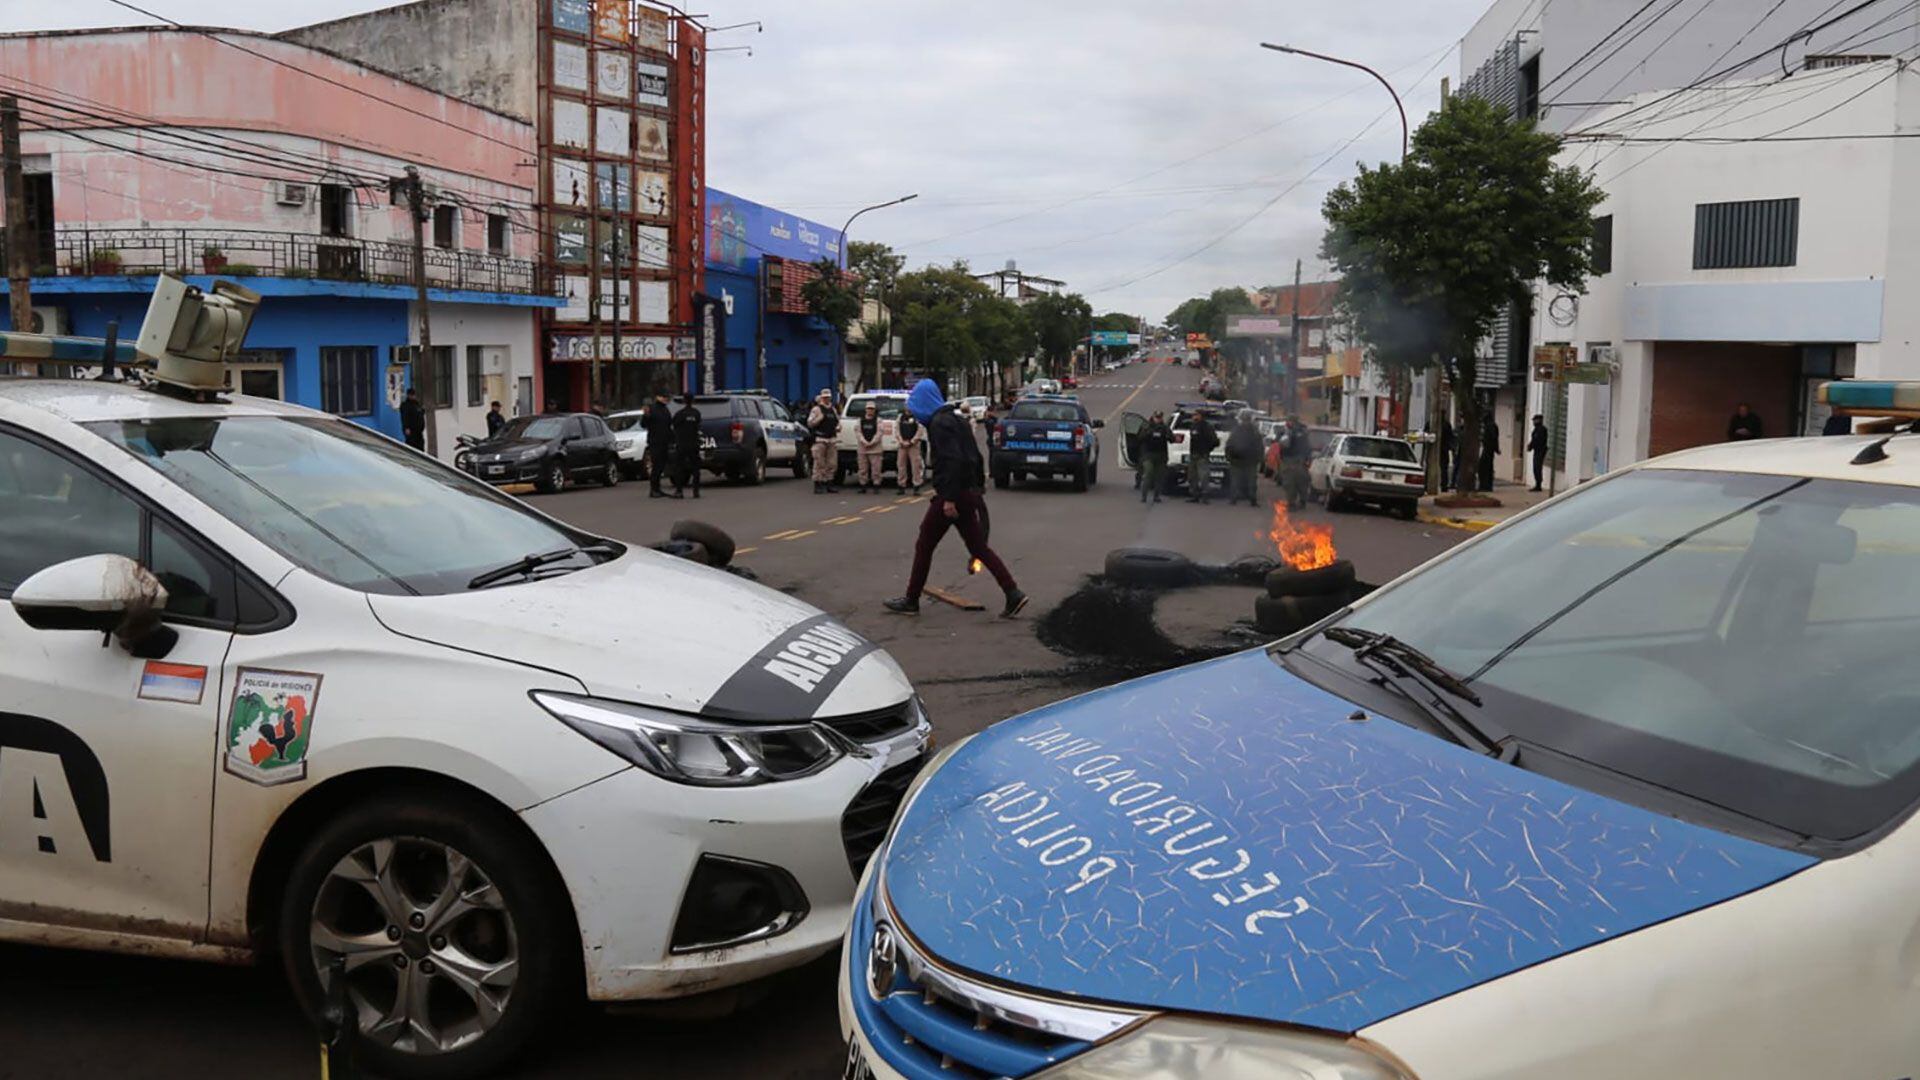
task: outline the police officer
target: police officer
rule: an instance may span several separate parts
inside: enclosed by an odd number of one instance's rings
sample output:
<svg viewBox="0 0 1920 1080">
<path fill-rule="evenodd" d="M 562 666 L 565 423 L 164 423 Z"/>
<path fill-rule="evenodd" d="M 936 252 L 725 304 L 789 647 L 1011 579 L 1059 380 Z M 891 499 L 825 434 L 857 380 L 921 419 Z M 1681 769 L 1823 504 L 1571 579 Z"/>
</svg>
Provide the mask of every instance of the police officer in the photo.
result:
<svg viewBox="0 0 1920 1080">
<path fill-rule="evenodd" d="M 1312 456 L 1311 440 L 1308 430 L 1297 414 L 1288 415 L 1280 454 L 1282 482 L 1290 510 L 1299 510 L 1307 505 L 1309 489 L 1309 467 Z"/>
<path fill-rule="evenodd" d="M 1150 494 L 1154 503 L 1161 502 L 1161 491 L 1168 462 L 1171 433 L 1163 412 L 1155 411 L 1140 436 L 1141 500 L 1145 504 Z"/>
<path fill-rule="evenodd" d="M 1250 506 L 1257 506 L 1257 482 L 1259 465 L 1264 452 L 1264 441 L 1254 421 L 1255 413 L 1250 407 L 1239 411 L 1235 425 L 1227 441 L 1226 452 L 1229 468 L 1229 505 L 1235 504 L 1244 497 Z"/>
<path fill-rule="evenodd" d="M 1219 439 L 1208 414 L 1198 413 L 1194 417 L 1190 443 L 1190 453 L 1187 465 L 1187 477 L 1189 492 L 1187 501 L 1203 504 L 1209 503 L 1207 488 L 1211 465 L 1211 454 L 1219 445 Z"/>
<path fill-rule="evenodd" d="M 814 494 L 835 493 L 839 490 L 833 481 L 838 458 L 838 435 L 840 418 L 834 407 L 831 389 L 822 388 L 808 414 L 807 427 L 812 438 Z"/>
<path fill-rule="evenodd" d="M 924 482 L 924 449 L 927 438 L 926 430 L 909 411 L 903 411 L 896 423 L 896 438 L 898 445 L 896 453 L 896 479 L 900 494 L 907 494 L 910 488 L 912 494 L 918 495 Z"/>
<path fill-rule="evenodd" d="M 671 497 L 677 499 L 683 498 L 687 486 L 691 485 L 694 499 L 701 498 L 702 462 L 701 431 L 702 415 L 694 405 L 693 395 L 689 393 L 681 397 L 682 407 L 672 415 L 671 426 L 675 464 L 674 491 Z"/>
<path fill-rule="evenodd" d="M 884 460 L 883 431 L 875 402 L 869 401 L 857 423 L 856 439 L 857 447 L 857 469 L 861 495 L 880 491 Z"/>
<path fill-rule="evenodd" d="M 642 421 L 642 426 L 647 435 L 647 460 L 650 484 L 649 498 L 667 497 L 661 488 L 667 473 L 672 443 L 671 432 L 672 417 L 667 405 L 668 398 L 664 392 L 657 392 Z"/>
</svg>

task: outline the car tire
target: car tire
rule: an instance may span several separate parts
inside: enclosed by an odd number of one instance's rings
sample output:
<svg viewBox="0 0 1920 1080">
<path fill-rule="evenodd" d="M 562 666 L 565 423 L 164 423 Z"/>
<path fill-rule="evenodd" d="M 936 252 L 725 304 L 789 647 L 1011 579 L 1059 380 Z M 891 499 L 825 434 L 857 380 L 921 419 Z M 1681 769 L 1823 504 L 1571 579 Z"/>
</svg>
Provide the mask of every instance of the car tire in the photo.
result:
<svg viewBox="0 0 1920 1080">
<path fill-rule="evenodd" d="M 1338 595 L 1344 597 L 1352 591 L 1356 579 L 1352 563 L 1344 558 L 1325 567 L 1309 570 L 1297 570 L 1290 567 L 1280 567 L 1267 575 L 1265 581 L 1267 593 L 1270 597 Z"/>
<path fill-rule="evenodd" d="M 1416 521 L 1419 515 L 1419 500 L 1407 500 L 1402 502 L 1395 507 L 1395 512 L 1403 521 Z"/>
<path fill-rule="evenodd" d="M 1003 490 L 1009 488 L 1011 480 L 1008 472 L 995 472 L 992 478 L 995 488 Z"/>
<path fill-rule="evenodd" d="M 1112 551 L 1107 555 L 1104 566 L 1106 579 L 1120 584 L 1159 587 L 1175 587 L 1189 584 L 1196 578 L 1197 568 L 1187 556 L 1177 552 L 1146 548 L 1123 548 Z"/>
<path fill-rule="evenodd" d="M 711 524 L 695 520 L 682 520 L 674 523 L 668 534 L 672 540 L 697 543 L 706 549 L 708 566 L 725 567 L 731 563 L 737 551 L 736 542 L 727 532 Z"/>
<path fill-rule="evenodd" d="M 1347 511 L 1349 505 L 1346 497 L 1335 490 L 1329 489 L 1326 493 L 1324 499 L 1325 508 L 1330 513 L 1343 513 Z"/>
<path fill-rule="evenodd" d="M 1340 596 L 1294 596 L 1280 597 L 1260 596 L 1255 600 L 1255 625 L 1261 632 L 1278 636 L 1290 635 L 1316 623 L 1344 607 L 1347 600 Z"/>
<path fill-rule="evenodd" d="M 535 483 L 536 489 L 545 494 L 556 494 L 565 488 L 567 480 L 567 473 L 563 464 L 556 460 L 544 465 Z"/>
<path fill-rule="evenodd" d="M 1090 487 L 1097 486 L 1099 472 L 1097 462 L 1089 466 L 1087 474 L 1087 482 Z"/>
<path fill-rule="evenodd" d="M 694 541 L 670 539 L 654 545 L 652 549 L 677 558 L 681 558 L 706 566 L 712 566 L 712 557 L 704 545 Z"/>
<path fill-rule="evenodd" d="M 512 816 L 477 798 L 450 795 L 387 795 L 353 802 L 331 815 L 295 857 L 280 904 L 275 935 L 285 972 L 299 1005 L 316 1020 L 328 1006 L 319 970 L 336 955 L 352 965 L 345 992 L 357 1021 L 352 1050 L 356 1063 L 382 1075 L 417 1080 L 472 1076 L 499 1070 L 512 1062 L 553 1020 L 556 1007 L 582 998 L 581 951 L 565 889 L 545 855 Z M 455 886 L 454 867 L 467 905 L 452 912 L 434 903 Z M 463 1007 L 482 1028 L 476 1033 L 450 1030 Z M 422 1053 L 419 1047 L 426 1038 L 447 1039 L 448 1049 Z M 406 1007 L 412 988 L 423 1015 Z"/>
<path fill-rule="evenodd" d="M 1090 485 L 1087 466 L 1080 466 L 1073 472 L 1073 490 L 1078 493 L 1085 493 Z"/>
<path fill-rule="evenodd" d="M 1011 472 L 1011 479 L 1016 484 L 1024 484 L 1029 476 L 1025 471 L 1015 471 Z"/>
<path fill-rule="evenodd" d="M 745 482 L 752 486 L 757 486 L 765 483 L 767 471 L 767 451 L 765 445 L 758 445 L 755 449 L 744 477 Z"/>
<path fill-rule="evenodd" d="M 811 453 L 809 447 L 802 445 L 796 447 L 795 453 L 791 466 L 793 476 L 797 479 L 805 479 L 809 475 L 811 463 Z"/>
<path fill-rule="evenodd" d="M 622 477 L 617 459 L 606 465 L 601 482 L 604 487 L 611 488 L 618 486 Z"/>
</svg>

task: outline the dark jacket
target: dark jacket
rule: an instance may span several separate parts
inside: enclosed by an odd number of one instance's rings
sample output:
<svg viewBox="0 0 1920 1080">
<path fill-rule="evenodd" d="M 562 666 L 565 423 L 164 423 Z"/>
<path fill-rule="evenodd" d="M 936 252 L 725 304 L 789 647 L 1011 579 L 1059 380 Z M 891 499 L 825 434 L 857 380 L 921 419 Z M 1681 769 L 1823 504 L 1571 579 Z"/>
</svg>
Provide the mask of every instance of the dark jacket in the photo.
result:
<svg viewBox="0 0 1920 1080">
<path fill-rule="evenodd" d="M 506 425 L 506 419 L 501 413 L 490 410 L 486 416 L 487 431 L 489 440 L 495 438 Z"/>
<path fill-rule="evenodd" d="M 1823 425 L 1822 436 L 1852 435 L 1852 419 L 1850 415 L 1836 413 L 1829 416 Z"/>
<path fill-rule="evenodd" d="M 1259 430 L 1251 421 L 1236 423 L 1227 441 L 1226 448 L 1226 456 L 1230 462 L 1243 465 L 1260 462 L 1264 455 L 1264 441 Z"/>
<path fill-rule="evenodd" d="M 1190 436 L 1192 456 L 1193 460 L 1205 460 L 1219 445 L 1219 438 L 1211 420 L 1204 416 L 1198 416 L 1195 420 Z"/>
<path fill-rule="evenodd" d="M 1763 426 L 1759 415 L 1750 412 L 1747 416 L 1743 417 L 1736 414 L 1730 419 L 1727 437 L 1729 441 L 1761 438 L 1763 434 Z"/>
<path fill-rule="evenodd" d="M 948 404 L 935 413 L 926 424 L 931 457 L 932 480 L 937 496 L 946 499 L 955 499 L 971 491 L 984 489 L 985 471 L 983 460 L 969 423 L 958 415 L 953 404 Z"/>
<path fill-rule="evenodd" d="M 1280 456 L 1283 461 L 1298 463 L 1310 462 L 1312 455 L 1311 435 L 1305 425 L 1288 425 L 1284 435 L 1285 440 Z"/>
<path fill-rule="evenodd" d="M 1487 417 L 1483 424 L 1481 439 L 1481 454 L 1483 459 L 1492 457 L 1500 453 L 1500 447 L 1499 428 L 1498 423 L 1491 417 Z"/>
<path fill-rule="evenodd" d="M 1528 450 L 1536 454 L 1544 454 L 1549 448 L 1549 431 L 1543 422 L 1532 427 Z"/>
<path fill-rule="evenodd" d="M 647 442 L 650 449 L 664 451 L 670 444 L 672 415 L 663 403 L 655 402 L 647 410 L 641 424 L 647 435 Z"/>
<path fill-rule="evenodd" d="M 677 454 L 684 456 L 698 454 L 700 450 L 702 416 L 698 409 L 688 403 L 672 415 L 671 426 L 674 448 Z"/>
<path fill-rule="evenodd" d="M 918 435 L 920 428 L 919 422 L 909 414 L 902 413 L 896 422 L 896 436 L 900 445 L 905 446 L 913 442 Z"/>
<path fill-rule="evenodd" d="M 838 413 L 831 406 L 824 406 L 817 402 L 808 411 L 808 430 L 817 439 L 832 440 L 837 438 L 840 420 Z"/>
<path fill-rule="evenodd" d="M 1140 435 L 1140 453 L 1143 460 L 1157 460 L 1164 463 L 1168 460 L 1171 432 L 1164 421 L 1149 422 Z"/>
<path fill-rule="evenodd" d="M 425 430 L 425 411 L 416 398 L 403 401 L 400 410 L 401 426 L 404 434 L 411 436 L 423 434 Z"/>
</svg>

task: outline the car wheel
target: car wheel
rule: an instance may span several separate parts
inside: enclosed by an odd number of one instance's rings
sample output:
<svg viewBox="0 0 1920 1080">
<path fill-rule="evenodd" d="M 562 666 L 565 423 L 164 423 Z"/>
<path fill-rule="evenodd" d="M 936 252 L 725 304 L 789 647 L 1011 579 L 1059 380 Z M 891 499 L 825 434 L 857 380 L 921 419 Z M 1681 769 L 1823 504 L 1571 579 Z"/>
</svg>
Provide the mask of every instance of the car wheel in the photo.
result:
<svg viewBox="0 0 1920 1080">
<path fill-rule="evenodd" d="M 1087 482 L 1089 486 L 1097 486 L 1099 470 L 1097 462 L 1089 467 L 1087 475 Z"/>
<path fill-rule="evenodd" d="M 295 997 L 311 1018 L 323 1015 L 331 995 L 342 995 L 354 1025 L 353 1056 L 372 1071 L 405 1079 L 468 1076 L 499 1069 L 516 1057 L 547 1024 L 555 1006 L 579 995 L 579 940 L 564 891 L 545 856 L 509 815 L 473 800 L 390 797 L 354 804 L 337 813 L 310 839 L 294 863 L 281 904 L 276 938 Z"/>
<path fill-rule="evenodd" d="M 724 567 L 731 563 L 736 552 L 736 543 L 730 535 L 716 526 L 696 520 L 684 520 L 673 523 L 669 535 L 672 540 L 693 542 L 701 545 L 707 552 L 709 566 Z"/>
<path fill-rule="evenodd" d="M 1013 482 L 1017 484 L 1022 484 L 1026 482 L 1028 474 L 1023 471 L 1015 471 L 1010 475 Z"/>
<path fill-rule="evenodd" d="M 791 464 L 793 474 L 796 479 L 805 479 L 809 475 L 811 464 L 811 453 L 809 447 L 801 446 L 796 448 L 795 456 Z"/>
<path fill-rule="evenodd" d="M 746 483 L 750 485 L 759 485 L 765 483 L 767 471 L 767 452 L 765 446 L 757 446 L 754 451 L 753 456 L 744 477 Z"/>
<path fill-rule="evenodd" d="M 1341 558 L 1327 566 L 1309 570 L 1299 570 L 1283 566 L 1272 571 L 1264 578 L 1267 592 L 1270 597 L 1335 595 L 1343 597 L 1351 593 L 1356 580 L 1352 562 Z"/>
<path fill-rule="evenodd" d="M 617 486 L 621 479 L 621 472 L 617 460 L 608 463 L 605 467 L 602 483 L 606 487 L 611 488 Z"/>
<path fill-rule="evenodd" d="M 1336 490 L 1330 488 L 1325 494 L 1324 501 L 1326 510 L 1331 513 L 1342 513 L 1348 509 L 1348 502 L 1345 496 Z"/>
<path fill-rule="evenodd" d="M 544 466 L 536 482 L 536 489 L 545 494 L 553 494 L 562 490 L 566 485 L 567 475 L 563 462 L 555 460 Z"/>
<path fill-rule="evenodd" d="M 1396 512 L 1403 520 L 1412 521 L 1418 519 L 1419 509 L 1418 500 L 1408 500 L 1403 502 L 1396 507 Z"/>
<path fill-rule="evenodd" d="M 1007 489 L 1011 481 L 1009 472 L 995 472 L 992 479 L 996 489 Z"/>
<path fill-rule="evenodd" d="M 1121 584 L 1146 586 L 1171 587 L 1189 584 L 1198 573 L 1192 561 L 1182 553 L 1146 548 L 1124 548 L 1111 551 L 1105 559 L 1105 576 L 1110 580 Z"/>
<path fill-rule="evenodd" d="M 1085 493 L 1089 487 L 1089 481 L 1088 470 L 1084 465 L 1074 470 L 1073 479 L 1073 488 L 1075 492 Z"/>
</svg>

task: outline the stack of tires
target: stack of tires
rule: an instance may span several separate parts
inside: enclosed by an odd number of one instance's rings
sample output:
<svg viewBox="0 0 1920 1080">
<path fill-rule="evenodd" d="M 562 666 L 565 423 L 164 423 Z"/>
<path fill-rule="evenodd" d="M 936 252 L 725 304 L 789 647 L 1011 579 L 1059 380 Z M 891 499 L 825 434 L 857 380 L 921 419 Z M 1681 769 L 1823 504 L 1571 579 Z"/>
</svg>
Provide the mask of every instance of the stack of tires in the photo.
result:
<svg viewBox="0 0 1920 1080">
<path fill-rule="evenodd" d="M 1303 571 L 1284 566 L 1271 572 L 1266 579 L 1267 595 L 1256 598 L 1256 626 L 1260 631 L 1277 637 L 1289 635 L 1316 623 L 1347 605 L 1352 599 L 1356 581 L 1351 561 L 1339 560 L 1326 567 Z"/>
</svg>

